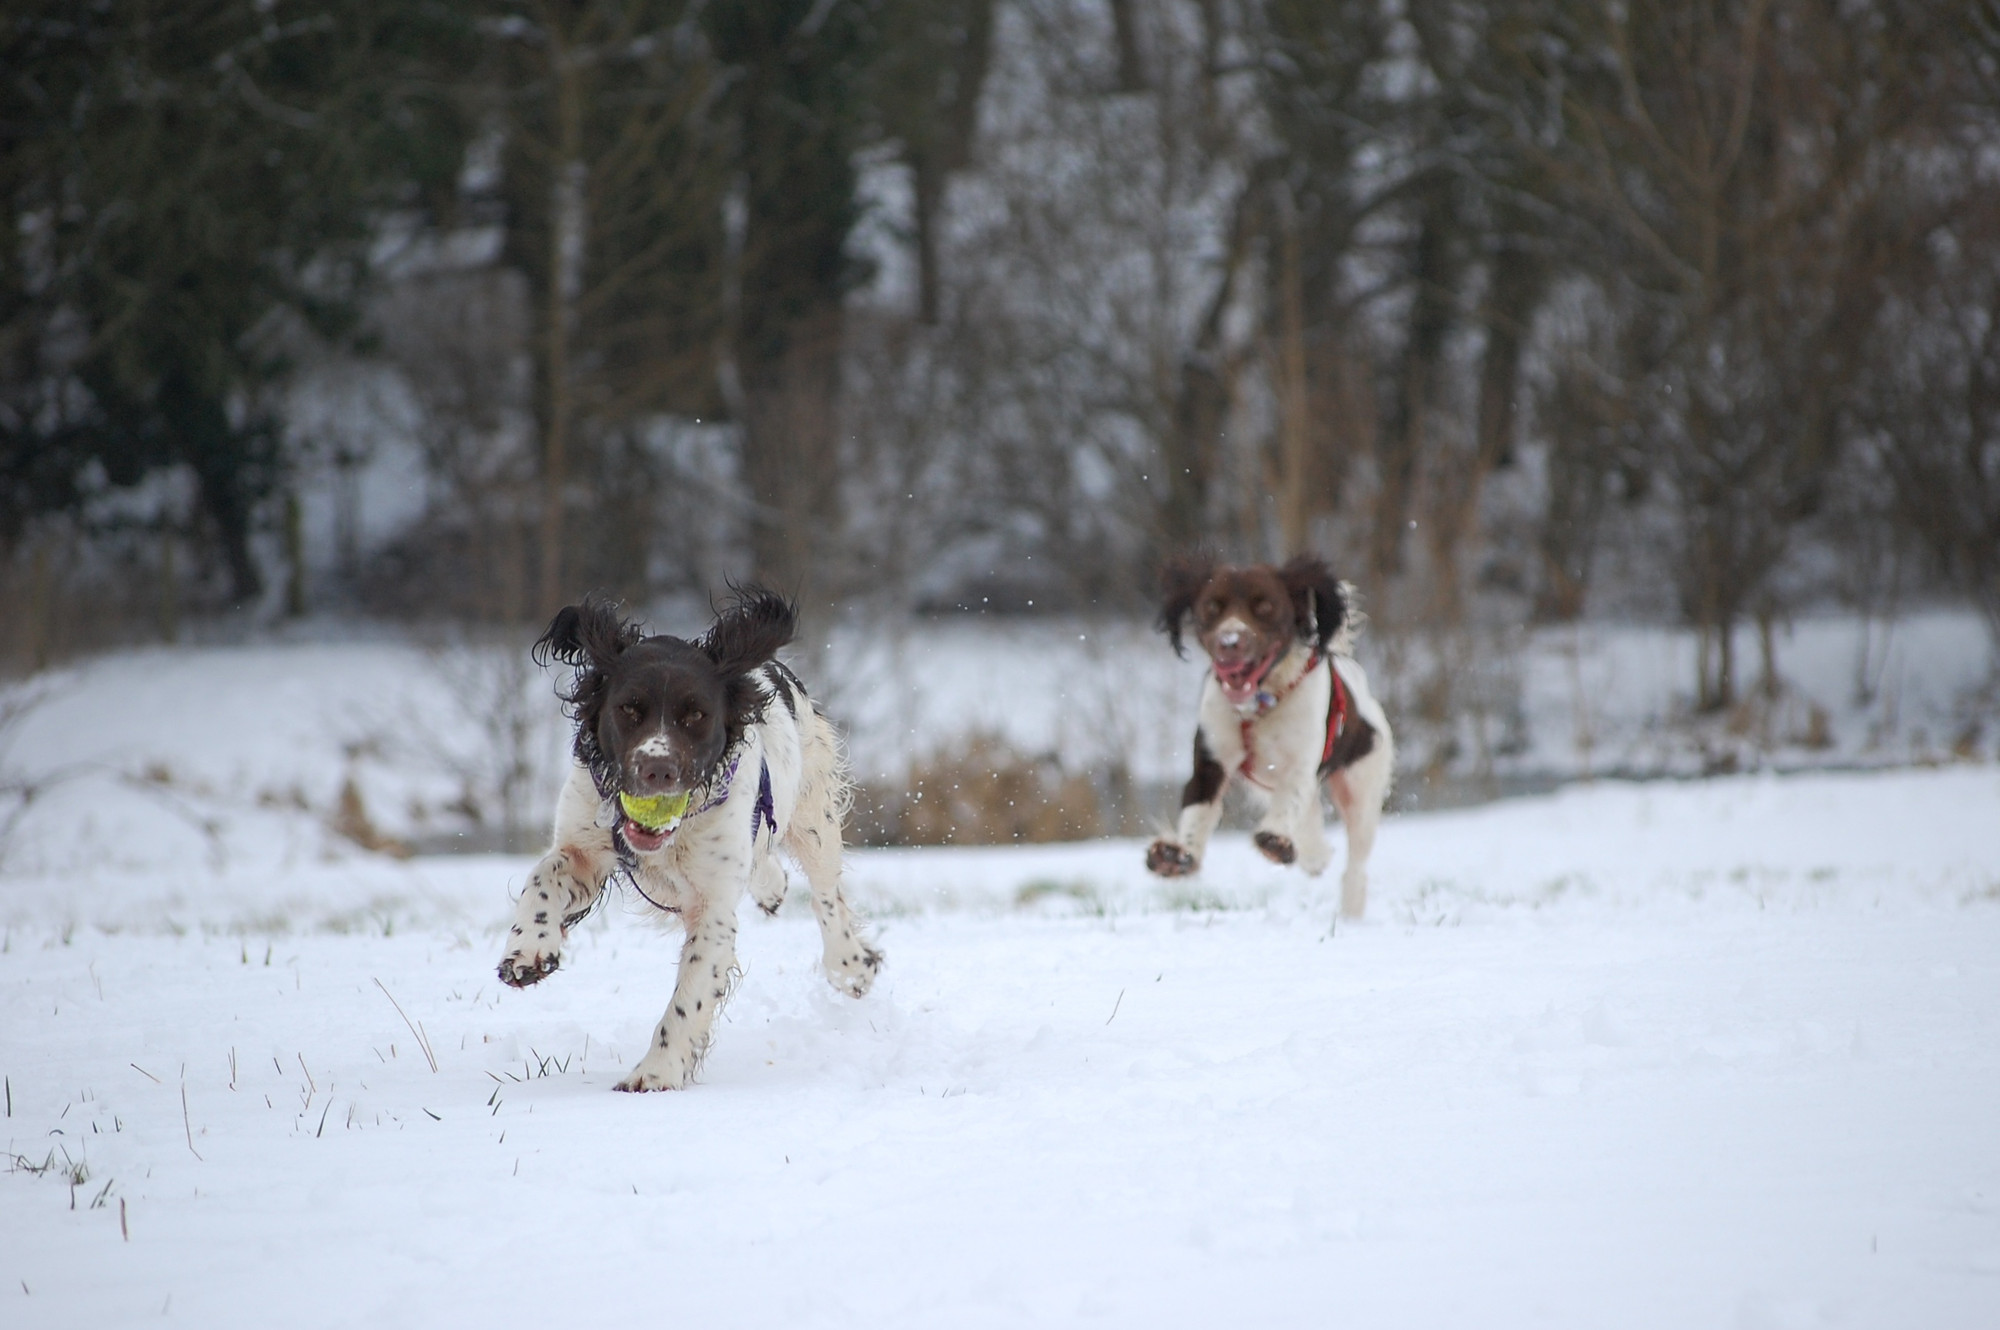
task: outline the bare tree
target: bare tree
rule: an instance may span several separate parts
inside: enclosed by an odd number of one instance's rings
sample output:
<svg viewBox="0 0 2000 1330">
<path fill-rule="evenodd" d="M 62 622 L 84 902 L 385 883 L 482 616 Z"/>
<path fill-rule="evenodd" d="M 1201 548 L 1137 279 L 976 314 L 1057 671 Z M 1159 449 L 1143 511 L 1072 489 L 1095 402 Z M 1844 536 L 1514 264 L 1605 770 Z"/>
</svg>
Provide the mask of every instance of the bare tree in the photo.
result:
<svg viewBox="0 0 2000 1330">
<path fill-rule="evenodd" d="M 728 171 L 724 322 L 716 342 L 718 378 L 725 404 L 740 433 L 743 483 L 755 503 L 749 513 L 750 554 L 758 578 L 785 588 L 800 588 L 838 536 L 842 444 L 837 425 L 846 297 L 866 275 L 846 247 L 858 214 L 855 157 L 864 129 L 872 49 L 862 7 L 851 0 L 748 0 L 703 11 L 702 27 L 728 82 L 720 103 L 729 124 L 722 157 Z"/>
<path fill-rule="evenodd" d="M 1949 579 L 1981 613 L 2000 650 L 2000 264 L 1995 257 L 2000 231 L 2000 182 L 1980 181 L 1976 166 L 1959 179 L 1976 182 L 1977 194 L 1950 242 L 1926 248 L 1921 282 L 1912 283 L 1886 316 L 1866 385 L 1855 408 L 1873 470 L 1886 480 L 1895 518 L 1925 546 Z"/>
<path fill-rule="evenodd" d="M 719 79 L 697 23 L 702 7 L 688 0 L 508 0 L 489 27 L 501 67 L 493 107 L 505 144 L 502 186 L 509 210 L 507 261 L 530 278 L 536 416 L 541 444 L 536 608 L 548 614 L 570 593 L 568 515 L 574 483 L 585 473 L 576 456 L 638 420 L 663 410 L 714 411 L 710 349 L 719 325 L 722 173 L 711 123 Z"/>
<path fill-rule="evenodd" d="M 1924 5 L 1842 12 L 1787 0 L 1718 0 L 1694 5 L 1642 2 L 1616 8 L 1557 0 L 1502 34 L 1504 55 L 1539 74 L 1544 97 L 1517 106 L 1521 142 L 1547 177 L 1552 193 L 1589 217 L 1599 240 L 1592 259 L 1631 328 L 1630 403 L 1678 513 L 1680 604 L 1702 639 L 1696 703 L 1704 710 L 1729 705 L 1736 693 L 1732 634 L 1784 553 L 1799 522 L 1817 507 L 1837 451 L 1839 411 L 1846 402 L 1868 326 L 1881 306 L 1883 273 L 1917 237 L 1886 205 L 1900 177 L 1898 154 L 1937 104 L 1938 87 L 1919 57 L 1938 48 L 1939 19 Z"/>
<path fill-rule="evenodd" d="M 994 0 L 891 0 L 881 19 L 890 30 L 886 51 L 875 68 L 873 97 L 884 133 L 894 140 L 910 175 L 912 244 L 917 260 L 919 321 L 936 326 L 945 282 L 940 257 L 947 187 L 952 176 L 971 165 L 982 95 L 991 61 L 994 23 Z"/>
<path fill-rule="evenodd" d="M 1311 519 L 1336 509 L 1345 475 L 1364 458 L 1377 465 L 1380 502 L 1395 508 L 1407 499 L 1392 457 L 1391 430 L 1377 419 L 1374 334 L 1368 312 L 1386 290 L 1372 251 L 1387 215 L 1406 188 L 1409 169 L 1407 137 L 1397 131 L 1394 101 L 1376 81 L 1394 26 L 1387 11 L 1365 0 L 1328 4 L 1295 0 L 1272 0 L 1254 9 L 1253 39 L 1261 108 L 1272 136 L 1278 185 L 1266 243 L 1267 316 L 1273 328 L 1266 358 L 1280 403 L 1278 462 L 1269 472 L 1281 497 L 1278 530 L 1282 553 L 1305 547 Z M 1401 520 L 1377 514 L 1369 537 L 1378 562 L 1386 563 L 1397 536 L 1382 531 Z"/>
<path fill-rule="evenodd" d="M 424 528 L 398 543 L 370 578 L 370 602 L 410 611 L 417 603 L 449 607 L 458 615 L 479 621 L 522 622 L 536 607 L 531 539 L 540 487 L 532 401 L 528 291 L 520 273 L 507 267 L 441 268 L 412 275 L 390 285 L 371 313 L 385 352 L 408 385 L 421 411 L 416 433 L 433 487 Z"/>
<path fill-rule="evenodd" d="M 976 487 L 958 495 L 969 562 L 963 581 L 992 603 L 1125 601 L 1150 584 L 1149 559 L 1160 547 L 1197 538 L 1228 519 L 1236 505 L 1221 485 L 1239 398 L 1235 386 L 1254 349 L 1255 319 L 1237 317 L 1255 301 L 1256 217 L 1266 203 L 1254 179 L 1252 71 L 1225 56 L 1238 34 L 1214 30 L 1214 6 L 1132 7 L 1147 66 L 1144 90 L 1121 91 L 1115 18 L 1105 6 L 1043 0 L 1002 11 L 966 208 L 955 217 L 949 246 L 956 297 L 933 353 L 949 371 L 963 434 L 947 437 L 959 481 Z"/>
</svg>

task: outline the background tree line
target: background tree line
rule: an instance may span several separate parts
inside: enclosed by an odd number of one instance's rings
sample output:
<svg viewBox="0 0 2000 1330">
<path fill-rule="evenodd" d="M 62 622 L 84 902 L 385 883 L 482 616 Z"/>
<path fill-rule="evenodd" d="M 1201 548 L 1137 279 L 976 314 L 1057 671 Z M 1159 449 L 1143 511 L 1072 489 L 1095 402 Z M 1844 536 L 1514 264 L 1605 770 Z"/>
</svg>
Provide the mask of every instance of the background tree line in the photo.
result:
<svg viewBox="0 0 2000 1330">
<path fill-rule="evenodd" d="M 1248 556 L 1319 547 L 1362 585 L 1386 644 L 1414 643 L 1410 700 L 1438 715 L 1464 702 L 1496 633 L 1593 612 L 1679 618 L 1702 634 L 1697 706 L 1727 708 L 1745 687 L 1733 630 L 1815 605 L 1943 593 L 1976 603 L 2000 636 L 2000 14 L 1997 0 L 1628 0 L 705 0 L 12 0 L 0 23 L 0 587 L 18 665 L 99 639 L 175 631 L 184 614 L 354 612 L 520 623 L 593 585 L 651 602 L 752 574 L 801 591 L 818 611 L 1133 609 L 1161 552 L 1202 541 Z"/>
</svg>

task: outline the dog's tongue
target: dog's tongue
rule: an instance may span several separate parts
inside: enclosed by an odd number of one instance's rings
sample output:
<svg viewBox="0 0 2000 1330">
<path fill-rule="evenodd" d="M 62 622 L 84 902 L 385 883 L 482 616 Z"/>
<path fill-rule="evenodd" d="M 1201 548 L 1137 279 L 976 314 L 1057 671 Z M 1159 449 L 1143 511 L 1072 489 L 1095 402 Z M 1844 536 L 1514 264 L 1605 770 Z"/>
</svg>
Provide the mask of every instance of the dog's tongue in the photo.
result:
<svg viewBox="0 0 2000 1330">
<path fill-rule="evenodd" d="M 1246 659 L 1225 664 L 1217 662 L 1214 666 L 1215 676 L 1226 698 L 1234 705 L 1241 705 L 1254 696 L 1262 679 L 1275 659 L 1275 655 L 1270 659 Z"/>
<path fill-rule="evenodd" d="M 652 852 L 662 847 L 667 840 L 672 828 L 667 828 L 656 832 L 644 828 L 627 816 L 622 821 L 621 832 L 625 840 L 634 850 L 642 852 Z"/>
</svg>

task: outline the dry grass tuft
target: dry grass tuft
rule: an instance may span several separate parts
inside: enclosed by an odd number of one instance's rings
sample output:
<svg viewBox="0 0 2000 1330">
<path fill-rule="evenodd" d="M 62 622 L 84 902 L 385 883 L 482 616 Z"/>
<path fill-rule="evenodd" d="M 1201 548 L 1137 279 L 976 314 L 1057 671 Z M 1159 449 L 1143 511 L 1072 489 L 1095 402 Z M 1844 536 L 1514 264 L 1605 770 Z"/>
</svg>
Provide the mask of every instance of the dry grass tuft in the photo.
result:
<svg viewBox="0 0 2000 1330">
<path fill-rule="evenodd" d="M 1105 819 L 1098 792 L 1086 776 L 1064 773 L 1054 759 L 1032 759 L 990 732 L 973 732 L 916 765 L 899 802 L 877 805 L 883 828 L 897 842 L 910 845 L 980 845 L 1044 843 L 1086 839 L 1103 834 Z"/>
</svg>

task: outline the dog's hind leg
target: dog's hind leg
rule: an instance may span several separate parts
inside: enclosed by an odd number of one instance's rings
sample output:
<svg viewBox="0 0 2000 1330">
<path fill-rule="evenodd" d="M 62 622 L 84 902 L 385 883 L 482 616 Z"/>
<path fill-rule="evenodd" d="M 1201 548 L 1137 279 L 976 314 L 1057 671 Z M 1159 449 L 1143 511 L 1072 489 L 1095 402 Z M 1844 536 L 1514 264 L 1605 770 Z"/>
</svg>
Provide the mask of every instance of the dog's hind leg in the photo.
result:
<svg viewBox="0 0 2000 1330">
<path fill-rule="evenodd" d="M 1340 915 L 1348 919 L 1359 919 L 1365 914 L 1367 895 L 1367 866 L 1381 818 L 1393 768 L 1393 749 L 1386 740 L 1353 766 L 1332 773 L 1327 779 L 1328 789 L 1339 809 L 1347 834 L 1347 860 L 1342 874 Z"/>
<path fill-rule="evenodd" d="M 828 982 L 837 990 L 858 998 L 869 992 L 883 962 L 883 953 L 869 942 L 841 887 L 842 847 L 841 815 L 847 788 L 836 743 L 826 722 L 813 713 L 811 720 L 801 726 L 804 766 L 799 798 L 785 836 L 786 846 L 797 860 L 810 885 L 814 911 L 822 938 L 822 962 Z"/>
<path fill-rule="evenodd" d="M 829 983 L 839 991 L 861 998 L 870 990 L 884 960 L 883 953 L 870 943 L 841 889 L 841 845 L 838 821 L 805 816 L 795 823 L 789 843 L 810 884 L 814 912 L 822 938 L 822 964 Z"/>
</svg>

